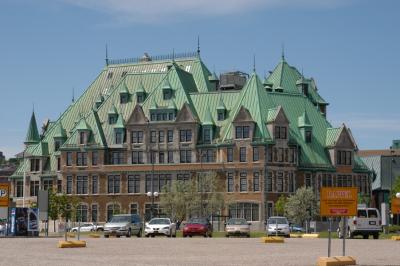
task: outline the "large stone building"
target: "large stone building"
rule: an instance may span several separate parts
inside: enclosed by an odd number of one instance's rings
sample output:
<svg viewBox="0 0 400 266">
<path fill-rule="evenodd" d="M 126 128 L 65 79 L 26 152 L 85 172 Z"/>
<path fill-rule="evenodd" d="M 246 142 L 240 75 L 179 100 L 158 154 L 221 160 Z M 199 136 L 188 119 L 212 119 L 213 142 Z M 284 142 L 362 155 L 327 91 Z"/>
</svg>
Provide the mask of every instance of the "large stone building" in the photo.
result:
<svg viewBox="0 0 400 266">
<path fill-rule="evenodd" d="M 261 225 L 266 217 L 274 214 L 274 203 L 281 194 L 290 195 L 303 185 L 313 188 L 318 196 L 320 186 L 358 186 L 361 194 L 370 194 L 369 171 L 355 153 L 357 147 L 350 130 L 344 125 L 334 128 L 327 120 L 327 104 L 320 95 L 314 80 L 305 78 L 298 70 L 287 63 L 284 56 L 272 72 L 262 81 L 255 71 L 249 75 L 239 72 L 226 73 L 219 78 L 205 66 L 198 52 L 170 58 L 151 57 L 147 55 L 139 59 L 115 60 L 106 60 L 106 66 L 83 94 L 66 109 L 58 119 L 44 127 L 44 133 L 39 135 L 34 114 L 31 119 L 26 140 L 25 160 L 11 178 L 14 199 L 20 206 L 25 193 L 25 203 L 34 201 L 40 187 L 46 189 L 50 187 L 61 193 L 77 197 L 81 203 L 80 210 L 85 220 L 105 221 L 115 210 L 144 214 L 149 213 L 151 200 L 146 194 L 151 188 L 152 176 L 154 183 L 153 192 L 174 180 L 189 180 L 196 177 L 200 171 L 215 172 L 223 188 L 224 195 L 230 198 L 230 204 L 220 211 L 220 215 L 244 217 L 255 225 Z"/>
</svg>

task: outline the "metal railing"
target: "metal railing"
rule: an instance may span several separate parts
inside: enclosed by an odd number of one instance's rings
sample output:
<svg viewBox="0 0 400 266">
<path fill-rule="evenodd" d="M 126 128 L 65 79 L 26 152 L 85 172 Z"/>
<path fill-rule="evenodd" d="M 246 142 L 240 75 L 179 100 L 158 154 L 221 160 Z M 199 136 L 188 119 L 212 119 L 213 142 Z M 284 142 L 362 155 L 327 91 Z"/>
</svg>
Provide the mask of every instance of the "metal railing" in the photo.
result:
<svg viewBox="0 0 400 266">
<path fill-rule="evenodd" d="M 165 55 L 147 56 L 132 58 L 112 59 L 108 59 L 108 65 L 125 64 L 135 63 L 153 61 L 171 60 L 174 59 L 193 58 L 198 56 L 197 52 L 187 52 L 183 53 L 179 53 L 173 54 L 175 53 Z"/>
</svg>

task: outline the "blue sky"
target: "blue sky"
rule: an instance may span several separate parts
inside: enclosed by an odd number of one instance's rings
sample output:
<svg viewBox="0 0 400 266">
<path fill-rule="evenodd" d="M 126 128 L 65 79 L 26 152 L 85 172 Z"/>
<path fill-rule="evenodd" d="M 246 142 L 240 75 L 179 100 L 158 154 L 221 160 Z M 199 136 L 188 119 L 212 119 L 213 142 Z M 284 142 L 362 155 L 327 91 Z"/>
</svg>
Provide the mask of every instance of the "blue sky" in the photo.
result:
<svg viewBox="0 0 400 266">
<path fill-rule="evenodd" d="M 250 72 L 252 68 L 253 54 L 256 54 L 256 68 L 260 76 L 273 69 L 279 61 L 283 42 L 287 61 L 303 71 L 305 76 L 315 78 L 321 95 L 329 102 L 328 117 L 335 127 L 343 123 L 351 128 L 360 149 L 377 149 L 389 147 L 392 139 L 400 138 L 399 92 L 400 54 L 399 15 L 400 1 L 324 0 L 192 0 L 155 0 L 149 1 L 123 0 L 1 0 L 0 8 L 0 149 L 9 157 L 21 151 L 34 102 L 38 125 L 46 118 L 53 120 L 70 104 L 73 87 L 77 97 L 85 90 L 104 66 L 105 44 L 109 45 L 109 54 L 111 58 L 137 57 L 146 52 L 155 55 L 196 50 L 197 36 L 200 36 L 202 58 L 209 67 L 219 72 L 235 69 Z"/>
</svg>

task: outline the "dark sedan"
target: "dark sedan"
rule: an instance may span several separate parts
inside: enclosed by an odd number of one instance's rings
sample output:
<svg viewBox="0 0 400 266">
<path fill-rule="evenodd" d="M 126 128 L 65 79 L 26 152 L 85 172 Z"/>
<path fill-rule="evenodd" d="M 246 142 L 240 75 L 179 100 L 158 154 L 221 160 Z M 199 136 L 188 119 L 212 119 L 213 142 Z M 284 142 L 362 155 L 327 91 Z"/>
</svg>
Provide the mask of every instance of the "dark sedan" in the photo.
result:
<svg viewBox="0 0 400 266">
<path fill-rule="evenodd" d="M 198 235 L 206 237 L 212 237 L 212 226 L 208 219 L 204 218 L 191 218 L 185 225 L 183 229 L 183 237 L 187 237 L 187 236 L 191 237 L 194 235 Z"/>
</svg>

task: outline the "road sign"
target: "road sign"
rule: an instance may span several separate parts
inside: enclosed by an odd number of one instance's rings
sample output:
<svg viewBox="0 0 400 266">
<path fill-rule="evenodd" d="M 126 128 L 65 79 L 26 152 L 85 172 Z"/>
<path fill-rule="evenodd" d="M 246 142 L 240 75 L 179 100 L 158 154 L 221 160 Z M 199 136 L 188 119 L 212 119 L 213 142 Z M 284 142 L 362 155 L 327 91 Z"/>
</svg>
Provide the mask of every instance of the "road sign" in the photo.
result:
<svg viewBox="0 0 400 266">
<path fill-rule="evenodd" d="M 391 203 L 391 210 L 392 214 L 400 214 L 400 198 L 392 198 Z"/>
<path fill-rule="evenodd" d="M 9 184 L 0 184 L 0 207 L 8 207 L 9 203 Z"/>
<path fill-rule="evenodd" d="M 358 189 L 357 187 L 322 187 L 320 193 L 320 216 L 332 217 L 355 216 L 357 215 L 357 203 L 358 199 L 357 195 Z"/>
</svg>

